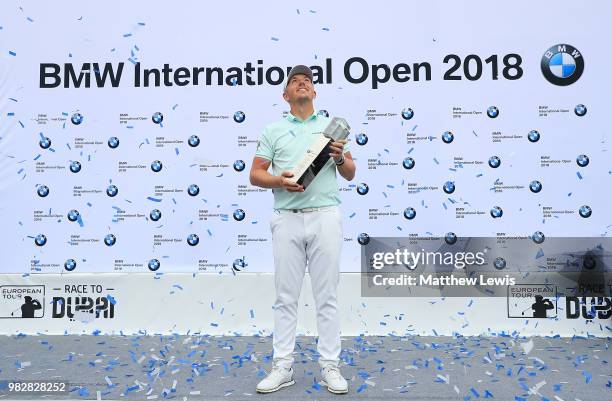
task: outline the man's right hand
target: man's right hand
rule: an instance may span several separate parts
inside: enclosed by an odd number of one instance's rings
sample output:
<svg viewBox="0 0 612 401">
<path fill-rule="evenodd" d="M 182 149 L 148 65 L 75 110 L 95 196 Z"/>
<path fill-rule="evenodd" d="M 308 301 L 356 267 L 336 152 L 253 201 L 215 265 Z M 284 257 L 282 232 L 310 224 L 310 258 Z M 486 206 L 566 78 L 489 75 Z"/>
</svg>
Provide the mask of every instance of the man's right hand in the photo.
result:
<svg viewBox="0 0 612 401">
<path fill-rule="evenodd" d="M 292 173 L 288 171 L 284 171 L 281 175 L 280 178 L 280 182 L 281 188 L 282 188 L 290 192 L 304 192 L 304 190 L 303 186 L 292 181 L 287 179 L 287 178 L 294 177 Z"/>
</svg>

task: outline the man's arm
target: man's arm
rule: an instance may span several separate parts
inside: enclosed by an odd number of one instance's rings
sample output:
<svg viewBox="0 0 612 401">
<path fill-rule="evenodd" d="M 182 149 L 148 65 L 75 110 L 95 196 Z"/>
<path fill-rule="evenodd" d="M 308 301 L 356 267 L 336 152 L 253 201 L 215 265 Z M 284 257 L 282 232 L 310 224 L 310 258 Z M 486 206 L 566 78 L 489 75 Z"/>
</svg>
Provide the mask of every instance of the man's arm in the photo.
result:
<svg viewBox="0 0 612 401">
<path fill-rule="evenodd" d="M 343 145 L 348 142 L 345 140 L 341 140 L 336 142 L 332 142 L 330 145 L 330 155 L 334 160 L 335 162 L 340 160 L 342 155 L 344 154 L 345 161 L 341 165 L 337 165 L 338 172 L 348 181 L 350 181 L 355 177 L 356 166 L 352 158 L 350 151 L 343 153 Z"/>
<path fill-rule="evenodd" d="M 255 156 L 253 160 L 249 176 L 250 182 L 253 185 L 265 188 L 283 188 L 291 192 L 303 192 L 304 190 L 303 186 L 286 179 L 293 176 L 292 172 L 284 171 L 281 176 L 275 176 L 269 173 L 268 170 L 271 164 L 271 161 L 265 158 Z"/>
</svg>

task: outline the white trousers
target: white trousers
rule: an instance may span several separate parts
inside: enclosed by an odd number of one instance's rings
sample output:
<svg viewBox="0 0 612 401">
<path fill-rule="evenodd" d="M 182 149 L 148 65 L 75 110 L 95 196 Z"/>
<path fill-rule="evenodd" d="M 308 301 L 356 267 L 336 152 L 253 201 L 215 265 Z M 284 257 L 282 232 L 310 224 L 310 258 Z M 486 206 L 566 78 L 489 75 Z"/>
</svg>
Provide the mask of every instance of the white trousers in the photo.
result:
<svg viewBox="0 0 612 401">
<path fill-rule="evenodd" d="M 275 272 L 275 281 L 276 297 L 274 309 L 273 361 L 283 367 L 291 367 L 294 361 L 292 354 L 294 350 L 296 333 L 298 301 L 306 268 L 308 266 L 316 309 L 318 339 L 317 350 L 320 355 L 319 362 L 321 367 L 330 364 L 338 366 L 341 348 L 340 335 L 340 325 L 337 301 L 337 288 L 339 280 L 340 253 L 343 239 L 341 214 L 338 206 L 331 206 L 319 210 L 306 213 L 294 213 L 290 211 L 275 211 L 270 223 L 272 235 Z"/>
</svg>

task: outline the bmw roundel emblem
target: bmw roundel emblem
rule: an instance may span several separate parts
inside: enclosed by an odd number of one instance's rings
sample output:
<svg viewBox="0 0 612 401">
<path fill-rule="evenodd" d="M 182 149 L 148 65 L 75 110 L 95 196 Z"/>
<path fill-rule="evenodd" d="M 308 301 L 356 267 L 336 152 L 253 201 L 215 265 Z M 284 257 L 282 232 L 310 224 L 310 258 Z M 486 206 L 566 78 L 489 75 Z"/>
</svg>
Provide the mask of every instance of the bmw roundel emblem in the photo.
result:
<svg viewBox="0 0 612 401">
<path fill-rule="evenodd" d="M 239 272 L 247 266 L 247 265 L 246 261 L 242 258 L 238 258 L 233 261 L 232 268 L 234 272 Z"/>
<path fill-rule="evenodd" d="M 577 157 L 576 162 L 580 167 L 586 167 L 589 163 L 589 159 L 587 155 L 582 154 Z"/>
<path fill-rule="evenodd" d="M 65 270 L 69 271 L 73 271 L 76 267 L 77 264 L 75 260 L 73 259 L 68 259 L 64 264 L 64 266 Z"/>
<path fill-rule="evenodd" d="M 189 137 L 188 142 L 189 146 L 194 147 L 196 147 L 200 144 L 200 140 L 198 136 L 197 135 L 193 135 Z"/>
<path fill-rule="evenodd" d="M 404 108 L 401 112 L 402 119 L 409 120 L 414 117 L 414 111 L 410 108 Z"/>
<path fill-rule="evenodd" d="M 503 210 L 498 206 L 494 206 L 490 211 L 490 215 L 494 218 L 501 218 L 503 214 Z"/>
<path fill-rule="evenodd" d="M 415 218 L 416 216 L 416 211 L 414 208 L 410 207 L 409 207 L 404 210 L 403 214 L 406 219 L 411 220 Z"/>
<path fill-rule="evenodd" d="M 78 220 L 80 213 L 75 209 L 68 211 L 67 217 L 69 221 L 74 222 Z"/>
<path fill-rule="evenodd" d="M 529 184 L 529 188 L 531 192 L 535 193 L 539 193 L 541 191 L 542 187 L 542 185 L 540 181 L 534 180 Z"/>
<path fill-rule="evenodd" d="M 157 209 L 153 209 L 150 213 L 150 216 L 149 216 L 152 221 L 157 221 L 161 219 L 162 215 L 161 211 Z"/>
<path fill-rule="evenodd" d="M 152 259 L 148 262 L 148 266 L 149 270 L 154 271 L 158 270 L 159 269 L 161 264 L 160 263 L 158 259 Z"/>
<path fill-rule="evenodd" d="M 356 136 L 356 141 L 358 145 L 362 146 L 368 143 L 368 137 L 365 133 L 361 133 L 357 135 Z"/>
<path fill-rule="evenodd" d="M 405 169 L 410 169 L 414 168 L 415 164 L 415 160 L 411 157 L 406 157 L 403 161 L 403 163 L 402 164 Z"/>
<path fill-rule="evenodd" d="M 78 173 L 81 169 L 81 163 L 78 161 L 72 161 L 70 164 L 70 171 L 74 173 Z"/>
<path fill-rule="evenodd" d="M 246 216 L 246 215 L 243 209 L 237 209 L 233 212 L 233 216 L 234 220 L 239 221 L 243 221 Z"/>
<path fill-rule="evenodd" d="M 155 161 L 151 163 L 151 167 L 152 171 L 157 172 L 161 171 L 163 166 L 162 162 L 158 160 Z"/>
<path fill-rule="evenodd" d="M 489 158 L 488 163 L 491 168 L 497 168 L 499 167 L 501 163 L 501 159 L 498 156 L 494 155 Z"/>
<path fill-rule="evenodd" d="M 369 186 L 365 183 L 360 183 L 357 187 L 357 193 L 360 195 L 366 195 L 369 191 Z"/>
<path fill-rule="evenodd" d="M 240 172 L 244 170 L 246 166 L 245 162 L 242 160 L 236 160 L 233 165 L 234 170 L 238 172 Z"/>
<path fill-rule="evenodd" d="M 539 141 L 540 137 L 541 137 L 539 132 L 536 130 L 531 130 L 528 134 L 528 140 L 533 143 Z"/>
<path fill-rule="evenodd" d="M 448 181 L 443 185 L 443 189 L 445 193 L 450 194 L 454 192 L 455 190 L 455 186 L 454 182 L 450 181 Z"/>
<path fill-rule="evenodd" d="M 370 241 L 370 236 L 366 233 L 360 233 L 357 239 L 359 244 L 362 245 L 367 245 Z"/>
<path fill-rule="evenodd" d="M 51 144 L 51 140 L 47 137 L 42 137 L 39 142 L 39 146 L 43 149 L 47 149 L 50 148 Z"/>
<path fill-rule="evenodd" d="M 579 212 L 580 216 L 584 218 L 587 218 L 591 216 L 592 212 L 592 211 L 591 207 L 587 205 L 584 205 L 580 207 Z"/>
<path fill-rule="evenodd" d="M 107 144 L 108 142 L 108 146 L 112 149 L 114 149 L 118 147 L 120 142 L 118 138 L 113 136 L 114 137 L 109 138 Z"/>
<path fill-rule="evenodd" d="M 196 184 L 190 184 L 188 188 L 188 194 L 191 196 L 196 196 L 199 194 L 200 190 L 198 185 Z"/>
<path fill-rule="evenodd" d="M 115 235 L 111 234 L 107 234 L 104 239 L 104 243 L 108 246 L 112 246 L 116 243 L 116 239 Z"/>
<path fill-rule="evenodd" d="M 442 135 L 442 139 L 444 143 L 450 143 L 453 141 L 454 137 L 453 133 L 450 131 L 445 131 Z"/>
<path fill-rule="evenodd" d="M 567 86 L 577 81 L 583 73 L 584 67 L 584 61 L 582 55 L 577 49 L 570 45 L 566 44 L 558 44 L 549 48 L 544 54 L 541 59 L 541 69 L 544 76 L 550 83 L 560 86 Z"/>
<path fill-rule="evenodd" d="M 246 117 L 244 112 L 240 111 L 236 111 L 234 114 L 233 118 L 235 122 L 240 123 L 244 122 Z"/>
<path fill-rule="evenodd" d="M 581 117 L 587 114 L 587 108 L 586 106 L 582 104 L 578 104 L 575 108 L 574 110 L 576 115 Z"/>
<path fill-rule="evenodd" d="M 540 244 L 544 242 L 545 238 L 545 237 L 544 233 L 540 231 L 537 231 L 532 234 L 531 238 L 536 244 Z"/>
<path fill-rule="evenodd" d="M 456 243 L 457 241 L 457 237 L 455 233 L 453 232 L 448 232 L 445 236 L 445 241 L 448 245 L 452 245 Z"/>
<path fill-rule="evenodd" d="M 45 185 L 39 185 L 37 189 L 37 193 L 40 197 L 44 197 L 48 196 L 49 192 L 49 188 Z"/>
<path fill-rule="evenodd" d="M 487 110 L 487 116 L 491 118 L 496 118 L 499 114 L 499 109 L 495 106 L 490 106 Z"/>
<path fill-rule="evenodd" d="M 160 112 L 155 112 L 152 116 L 152 121 L 156 124 L 160 124 L 163 120 L 163 114 Z"/>
<path fill-rule="evenodd" d="M 199 242 L 199 237 L 196 235 L 198 234 L 190 234 L 187 238 L 187 243 L 191 246 L 196 246 Z"/>
<path fill-rule="evenodd" d="M 71 118 L 71 122 L 75 125 L 77 125 L 81 124 L 84 118 L 80 113 L 74 113 Z"/>
<path fill-rule="evenodd" d="M 47 239 L 45 235 L 43 234 L 38 234 L 35 238 L 35 244 L 38 246 L 43 246 L 47 243 Z"/>
<path fill-rule="evenodd" d="M 318 111 L 317 115 L 323 116 L 325 117 L 329 117 L 329 112 L 327 110 L 323 109 L 322 109 Z"/>
<path fill-rule="evenodd" d="M 506 266 L 506 261 L 505 259 L 501 257 L 497 257 L 494 261 L 494 265 L 495 269 L 499 270 L 503 270 Z"/>
<path fill-rule="evenodd" d="M 106 192 L 109 197 L 113 197 L 117 195 L 118 193 L 118 187 L 114 185 L 109 185 L 106 190 Z"/>
</svg>

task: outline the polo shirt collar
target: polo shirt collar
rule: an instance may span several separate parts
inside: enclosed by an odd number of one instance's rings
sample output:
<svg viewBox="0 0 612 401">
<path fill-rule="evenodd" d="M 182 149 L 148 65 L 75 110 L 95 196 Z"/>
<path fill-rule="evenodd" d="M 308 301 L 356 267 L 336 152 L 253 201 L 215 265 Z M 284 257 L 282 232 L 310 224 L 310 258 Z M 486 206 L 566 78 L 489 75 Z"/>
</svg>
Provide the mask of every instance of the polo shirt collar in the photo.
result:
<svg viewBox="0 0 612 401">
<path fill-rule="evenodd" d="M 306 120 L 301 120 L 299 117 L 295 116 L 289 111 L 286 118 L 290 121 L 295 122 L 303 122 L 315 119 L 317 118 L 318 112 L 317 110 L 314 110 L 312 115 L 305 119 Z"/>
</svg>

